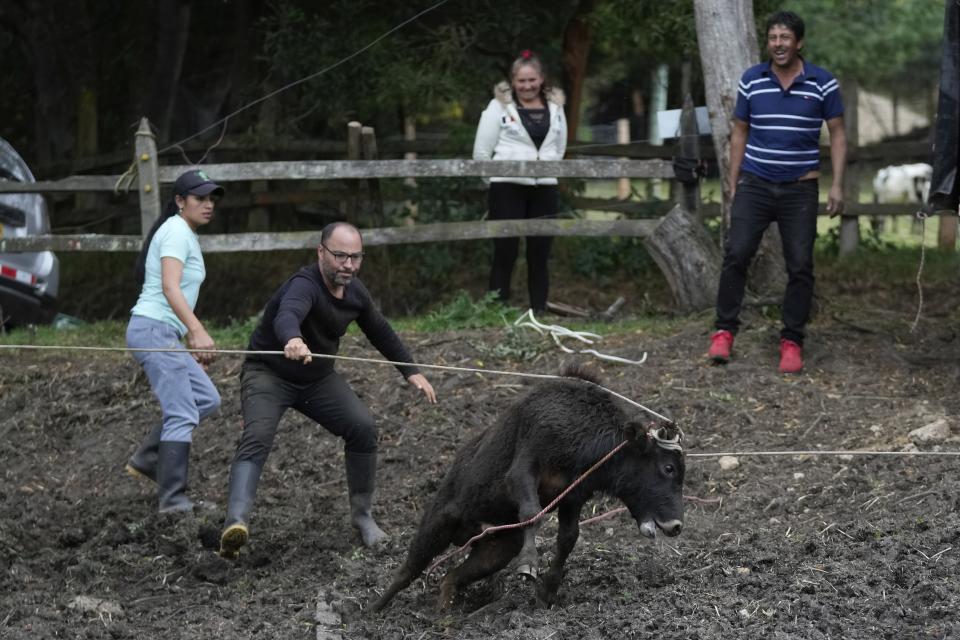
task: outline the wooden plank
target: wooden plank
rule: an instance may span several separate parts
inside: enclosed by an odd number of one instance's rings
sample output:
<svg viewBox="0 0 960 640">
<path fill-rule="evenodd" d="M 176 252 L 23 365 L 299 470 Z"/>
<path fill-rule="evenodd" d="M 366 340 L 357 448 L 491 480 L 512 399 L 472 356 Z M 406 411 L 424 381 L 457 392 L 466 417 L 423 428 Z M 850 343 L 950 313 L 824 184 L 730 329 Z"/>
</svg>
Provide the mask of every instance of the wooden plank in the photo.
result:
<svg viewBox="0 0 960 640">
<path fill-rule="evenodd" d="M 460 177 L 496 177 L 621 178 L 674 178 L 672 163 L 663 160 L 627 161 L 593 159 L 587 160 L 535 161 L 479 161 L 460 159 L 429 159 L 425 160 L 329 161 L 291 161 L 211 164 L 205 166 L 205 171 L 218 182 L 246 181 L 260 179 L 287 180 L 319 180 L 342 179 Z M 185 166 L 168 166 L 159 168 L 161 182 L 172 182 L 181 173 L 191 167 Z"/>
<path fill-rule="evenodd" d="M 75 234 L 73 235 L 39 235 L 20 237 L 12 237 L 0 238 L 0 252 L 23 252 L 51 250 L 65 252 L 86 251 L 123 252 L 139 252 L 142 242 L 141 235 L 112 235 L 90 234 Z"/>
<path fill-rule="evenodd" d="M 0 193 L 44 193 L 113 191 L 115 185 L 120 177 L 118 174 L 108 176 L 73 176 L 53 181 L 42 181 L 30 183 L 24 183 L 0 180 Z"/>
<path fill-rule="evenodd" d="M 211 164 L 204 166 L 205 171 L 218 182 L 227 182 L 261 180 L 322 180 L 345 179 L 459 177 L 547 177 L 570 178 L 674 178 L 672 164 L 666 160 L 626 161 L 597 159 L 585 160 L 537 161 L 481 161 L 454 159 L 432 160 L 323 161 L 289 161 Z M 72 176 L 61 180 L 27 183 L 0 181 L 0 193 L 28 193 L 112 191 L 120 176 Z M 159 166 L 158 175 L 160 183 L 172 184 L 180 174 L 193 167 L 185 165 Z"/>
<path fill-rule="evenodd" d="M 570 219 L 538 219 L 528 220 L 477 221 L 369 229 L 363 230 L 364 244 L 370 246 L 484 239 L 531 235 L 554 236 L 621 236 L 646 237 L 657 224 L 657 220 L 627 220 L 601 221 Z M 53 250 L 58 251 L 139 251 L 142 239 L 138 236 L 83 235 L 47 235 L 0 239 L 0 252 Z M 205 253 L 312 249 L 319 245 L 320 231 L 223 234 L 200 235 L 200 243 Z"/>
</svg>

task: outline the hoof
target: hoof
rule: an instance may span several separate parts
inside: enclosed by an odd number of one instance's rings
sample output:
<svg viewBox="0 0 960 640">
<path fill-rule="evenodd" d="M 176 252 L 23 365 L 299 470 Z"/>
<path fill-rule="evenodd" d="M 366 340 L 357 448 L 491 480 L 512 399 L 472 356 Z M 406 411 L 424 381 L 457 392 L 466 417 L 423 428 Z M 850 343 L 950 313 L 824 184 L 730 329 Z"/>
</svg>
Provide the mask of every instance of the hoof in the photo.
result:
<svg viewBox="0 0 960 640">
<path fill-rule="evenodd" d="M 219 555 L 226 559 L 234 559 L 239 555 L 239 551 L 247 542 L 249 538 L 249 532 L 247 527 L 242 524 L 234 524 L 223 531 L 220 540 L 220 544 Z"/>
<path fill-rule="evenodd" d="M 531 565 L 527 563 L 523 563 L 517 566 L 516 573 L 529 579 L 536 580 L 538 576 L 538 572 L 536 568 Z"/>
</svg>

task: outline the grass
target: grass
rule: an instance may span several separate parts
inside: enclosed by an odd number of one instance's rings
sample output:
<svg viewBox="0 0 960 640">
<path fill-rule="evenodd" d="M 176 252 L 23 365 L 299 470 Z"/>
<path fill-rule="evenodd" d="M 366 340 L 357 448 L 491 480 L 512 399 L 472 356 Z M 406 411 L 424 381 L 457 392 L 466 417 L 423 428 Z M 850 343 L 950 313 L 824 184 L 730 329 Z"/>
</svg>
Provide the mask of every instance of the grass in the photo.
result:
<svg viewBox="0 0 960 640">
<path fill-rule="evenodd" d="M 513 323 L 525 311 L 500 303 L 494 294 L 488 293 L 475 300 L 467 293 L 461 291 L 453 300 L 423 315 L 390 320 L 392 325 L 400 333 L 418 332 L 425 333 L 478 329 L 507 328 L 508 332 L 504 349 L 522 351 L 524 340 L 520 334 L 533 332 L 526 330 L 513 330 Z M 53 325 L 35 326 L 17 329 L 0 334 L 0 345 L 76 346 L 93 347 L 125 347 L 126 321 L 112 320 L 92 323 L 81 323 L 62 328 Z M 560 324 L 575 331 L 585 331 L 602 335 L 627 333 L 667 335 L 676 323 L 671 316 L 653 315 L 625 317 L 610 322 L 594 320 L 564 318 L 548 315 L 537 319 L 546 324 Z M 252 317 L 244 321 L 221 326 L 209 323 L 205 326 L 218 347 L 224 349 L 244 349 L 259 318 Z M 359 330 L 354 322 L 348 330 L 348 335 L 358 334 Z"/>
<path fill-rule="evenodd" d="M 20 328 L 0 334 L 0 345 L 76 346 L 89 347 L 125 347 L 126 321 L 111 320 L 92 323 L 83 323 L 67 328 L 58 328 L 53 325 L 32 326 L 24 328 Z M 252 318 L 248 321 L 219 327 L 210 325 L 206 327 L 219 348 L 228 349 L 245 349 L 256 320 Z"/>
</svg>

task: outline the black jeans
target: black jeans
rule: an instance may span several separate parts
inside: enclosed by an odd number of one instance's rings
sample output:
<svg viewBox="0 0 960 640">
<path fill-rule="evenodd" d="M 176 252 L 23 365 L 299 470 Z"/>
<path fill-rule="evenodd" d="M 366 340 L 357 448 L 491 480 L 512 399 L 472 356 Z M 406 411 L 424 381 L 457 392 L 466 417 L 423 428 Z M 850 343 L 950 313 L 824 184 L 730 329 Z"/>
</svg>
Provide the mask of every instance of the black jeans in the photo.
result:
<svg viewBox="0 0 960 640">
<path fill-rule="evenodd" d="M 241 379 L 241 396 L 244 428 L 234 462 L 248 460 L 263 466 L 272 447 L 281 417 L 288 408 L 293 408 L 318 423 L 330 432 L 345 439 L 345 451 L 369 454 L 377 450 L 377 432 L 375 422 L 367 407 L 357 396 L 346 381 L 335 370 L 317 382 L 305 384 L 290 383 L 279 376 L 263 362 L 244 361 Z"/>
<path fill-rule="evenodd" d="M 559 192 L 557 185 L 522 185 L 511 183 L 495 182 L 490 184 L 488 198 L 489 220 L 548 218 L 557 216 L 559 207 Z M 548 263 L 552 241 L 551 236 L 526 236 L 526 256 L 530 307 L 535 311 L 543 311 L 546 307 L 549 285 Z M 488 290 L 498 292 L 501 300 L 505 302 L 509 300 L 512 273 L 518 256 L 519 238 L 504 238 L 494 240 L 494 250 Z"/>
<path fill-rule="evenodd" d="M 813 250 L 816 233 L 818 201 L 818 185 L 816 179 L 781 183 L 770 182 L 745 172 L 739 178 L 731 213 L 731 224 L 727 238 L 717 300 L 715 328 L 736 333 L 749 266 L 758 249 L 763 234 L 771 222 L 776 222 L 780 231 L 788 280 L 782 308 L 783 327 L 781 337 L 802 344 L 810 311 L 814 287 Z"/>
</svg>

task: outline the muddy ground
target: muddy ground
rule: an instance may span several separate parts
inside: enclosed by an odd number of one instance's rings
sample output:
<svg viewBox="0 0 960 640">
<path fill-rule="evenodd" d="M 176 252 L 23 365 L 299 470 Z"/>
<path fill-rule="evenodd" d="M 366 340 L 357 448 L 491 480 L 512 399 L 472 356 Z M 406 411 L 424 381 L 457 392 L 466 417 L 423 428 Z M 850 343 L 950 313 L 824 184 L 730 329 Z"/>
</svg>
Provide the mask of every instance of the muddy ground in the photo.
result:
<svg viewBox="0 0 960 640">
<path fill-rule="evenodd" d="M 208 546 L 223 515 L 228 469 L 239 429 L 239 359 L 222 357 L 211 370 L 224 399 L 222 413 L 195 432 L 191 493 L 213 505 L 195 518 L 159 517 L 150 487 L 124 476 L 123 464 L 159 411 L 132 358 L 116 354 L 0 352 L 0 638 L 27 638 L 406 638 L 827 638 L 960 637 L 960 516 L 960 458 L 839 456 L 739 457 L 739 468 L 723 471 L 715 458 L 692 454 L 781 450 L 910 450 L 909 432 L 942 419 L 960 435 L 960 337 L 956 334 L 958 289 L 926 292 L 925 316 L 917 334 L 908 332 L 916 301 L 912 291 L 850 291 L 838 286 L 811 325 L 805 373 L 791 377 L 777 374 L 777 322 L 756 310 L 747 312 L 733 363 L 718 368 L 705 361 L 709 317 L 675 319 L 664 332 L 623 332 L 604 339 L 604 350 L 630 358 L 649 353 L 641 367 L 601 366 L 607 386 L 676 419 L 687 432 L 686 525 L 681 537 L 648 542 L 626 516 L 584 527 L 556 607 L 536 609 L 531 585 L 509 571 L 466 591 L 451 611 L 436 611 L 437 580 L 419 581 L 400 594 L 387 611 L 370 617 L 365 609 L 401 562 L 420 514 L 461 441 L 485 426 L 529 385 L 524 379 L 431 373 L 442 403 L 431 407 L 415 397 L 391 367 L 340 364 L 382 425 L 378 521 L 393 536 L 385 549 L 367 551 L 349 526 L 341 443 L 295 414 L 286 417 L 263 478 L 253 518 L 251 543 L 237 562 L 222 561 Z M 519 342 L 499 330 L 405 336 L 422 362 L 554 373 L 564 358 L 548 341 L 532 337 L 524 344 L 540 355 L 518 360 Z M 345 341 L 345 354 L 373 355 L 366 342 L 353 336 Z M 542 528 L 541 558 L 551 557 L 554 522 Z M 960 450 L 960 442 L 919 445 L 924 450 Z M 618 505 L 602 499 L 590 506 L 593 514 Z"/>
</svg>

